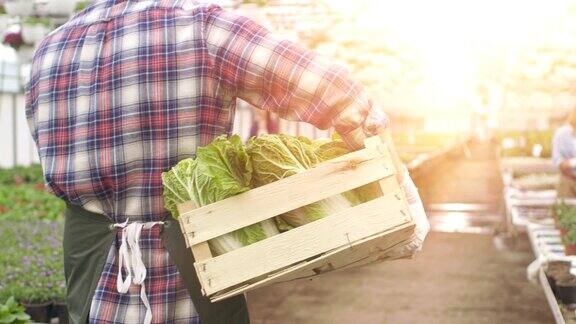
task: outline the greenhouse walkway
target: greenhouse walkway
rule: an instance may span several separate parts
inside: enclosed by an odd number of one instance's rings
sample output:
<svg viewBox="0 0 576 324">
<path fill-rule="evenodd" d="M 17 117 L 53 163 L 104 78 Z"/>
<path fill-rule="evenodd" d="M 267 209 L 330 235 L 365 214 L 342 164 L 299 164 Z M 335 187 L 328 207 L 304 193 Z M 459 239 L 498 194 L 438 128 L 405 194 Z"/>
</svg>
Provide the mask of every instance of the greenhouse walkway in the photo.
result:
<svg viewBox="0 0 576 324">
<path fill-rule="evenodd" d="M 527 238 L 521 234 L 516 240 L 504 240 L 507 244 L 496 244 L 495 234 L 502 229 L 501 187 L 493 147 L 489 144 L 471 144 L 467 156 L 455 157 L 438 166 L 432 173 L 417 181 L 433 227 L 422 252 L 415 259 L 384 263 L 366 267 L 328 274 L 315 280 L 286 283 L 261 289 L 247 295 L 253 323 L 259 324 L 292 323 L 314 324 L 333 323 L 532 323 L 553 323 L 553 319 L 539 286 L 527 283 L 525 269 L 533 258 Z"/>
</svg>

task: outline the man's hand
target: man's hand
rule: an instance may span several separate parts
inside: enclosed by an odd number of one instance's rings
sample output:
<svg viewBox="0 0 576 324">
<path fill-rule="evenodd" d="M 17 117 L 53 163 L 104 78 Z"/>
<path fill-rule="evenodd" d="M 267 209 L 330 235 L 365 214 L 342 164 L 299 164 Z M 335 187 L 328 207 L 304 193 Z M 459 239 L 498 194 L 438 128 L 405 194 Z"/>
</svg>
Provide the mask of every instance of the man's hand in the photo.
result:
<svg viewBox="0 0 576 324">
<path fill-rule="evenodd" d="M 564 160 L 560 163 L 559 168 L 559 169 L 562 175 L 569 178 L 574 179 L 576 179 L 576 177 L 574 173 L 574 170 L 570 161 L 571 160 Z"/>
</svg>

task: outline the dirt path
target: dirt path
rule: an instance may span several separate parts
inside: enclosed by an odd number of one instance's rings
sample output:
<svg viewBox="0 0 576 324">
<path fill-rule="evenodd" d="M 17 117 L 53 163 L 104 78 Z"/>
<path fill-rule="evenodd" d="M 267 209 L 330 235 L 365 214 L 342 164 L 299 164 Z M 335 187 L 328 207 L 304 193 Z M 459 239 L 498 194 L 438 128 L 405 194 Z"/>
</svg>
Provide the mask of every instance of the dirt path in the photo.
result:
<svg viewBox="0 0 576 324">
<path fill-rule="evenodd" d="M 500 251 L 495 249 L 492 234 L 439 233 L 434 231 L 429 237 L 421 254 L 415 259 L 380 264 L 326 275 L 313 281 L 302 281 L 269 287 L 250 293 L 248 297 L 253 323 L 300 323 L 305 324 L 346 323 L 552 323 L 553 319 L 539 287 L 529 284 L 525 278 L 525 267 L 534 259 L 526 238 L 521 235 L 513 251 Z M 472 159 L 461 158 L 446 162 L 434 173 L 418 181 L 425 204 L 433 207 L 443 204 L 463 203 L 480 205 L 486 216 L 481 226 L 497 228 L 499 220 L 495 215 L 501 212 L 500 185 L 492 148 L 486 145 L 475 145 L 471 147 Z M 447 215 L 443 211 L 431 210 L 430 215 L 433 224 Z M 459 218 L 461 213 L 448 216 Z M 474 219 L 482 217 L 477 211 Z"/>
</svg>

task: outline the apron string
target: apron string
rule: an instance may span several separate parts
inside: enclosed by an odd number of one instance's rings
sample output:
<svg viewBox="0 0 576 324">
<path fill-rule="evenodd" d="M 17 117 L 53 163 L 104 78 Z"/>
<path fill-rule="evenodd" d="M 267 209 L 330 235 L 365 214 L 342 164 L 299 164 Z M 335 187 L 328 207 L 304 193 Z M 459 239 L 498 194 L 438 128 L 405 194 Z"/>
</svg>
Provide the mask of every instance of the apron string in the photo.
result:
<svg viewBox="0 0 576 324">
<path fill-rule="evenodd" d="M 142 229 L 150 229 L 156 225 L 164 225 L 164 222 L 135 222 L 129 223 L 129 218 L 125 222 L 113 224 L 111 228 L 122 228 L 122 235 L 121 244 L 119 250 L 119 256 L 117 280 L 117 291 L 120 293 L 127 293 L 132 283 L 141 286 L 140 297 L 146 308 L 146 312 L 144 324 L 150 324 L 152 319 L 151 307 L 146 293 L 144 281 L 146 277 L 147 271 L 142 259 L 142 254 L 139 242 Z M 123 278 L 122 271 L 123 267 L 127 275 L 126 278 Z"/>
</svg>

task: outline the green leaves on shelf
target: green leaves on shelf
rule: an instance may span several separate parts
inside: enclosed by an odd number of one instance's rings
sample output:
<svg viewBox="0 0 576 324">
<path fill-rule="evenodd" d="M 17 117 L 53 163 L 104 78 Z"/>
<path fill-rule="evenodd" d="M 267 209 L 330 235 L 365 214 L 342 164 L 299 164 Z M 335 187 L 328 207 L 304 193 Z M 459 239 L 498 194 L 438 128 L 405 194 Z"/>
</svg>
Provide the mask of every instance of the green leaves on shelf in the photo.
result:
<svg viewBox="0 0 576 324">
<path fill-rule="evenodd" d="M 13 297 L 19 302 L 38 303 L 57 301 L 63 301 L 65 297 L 65 284 L 63 264 L 62 238 L 63 232 L 63 221 L 42 221 L 38 220 L 24 221 L 11 221 L 0 219 L 0 265 L 0 301 Z"/>
<path fill-rule="evenodd" d="M 576 207 L 570 206 L 562 201 L 552 206 L 552 210 L 556 218 L 561 229 L 565 230 L 566 234 L 563 238 L 564 242 L 570 244 L 576 244 Z"/>
<path fill-rule="evenodd" d="M 30 316 L 25 313 L 24 307 L 19 304 L 15 301 L 14 297 L 10 297 L 4 304 L 0 304 L 0 324 L 22 324 L 30 322 Z"/>
</svg>

